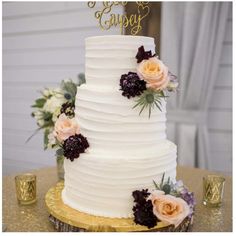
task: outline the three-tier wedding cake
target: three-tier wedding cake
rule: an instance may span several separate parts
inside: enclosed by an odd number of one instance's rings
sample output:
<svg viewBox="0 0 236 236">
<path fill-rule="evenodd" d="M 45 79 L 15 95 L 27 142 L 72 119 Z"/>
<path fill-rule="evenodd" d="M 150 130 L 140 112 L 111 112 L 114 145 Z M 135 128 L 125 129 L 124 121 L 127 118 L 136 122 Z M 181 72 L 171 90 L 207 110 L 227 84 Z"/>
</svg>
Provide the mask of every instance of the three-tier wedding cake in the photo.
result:
<svg viewBox="0 0 236 236">
<path fill-rule="evenodd" d="M 62 198 L 65 204 L 79 211 L 94 215 L 114 218 L 132 217 L 133 201 L 132 192 L 138 189 L 153 189 L 153 180 L 160 182 L 164 173 L 171 181 L 175 183 L 176 171 L 176 145 L 166 139 L 166 98 L 159 98 L 158 103 L 161 109 L 152 109 L 152 113 L 145 107 L 139 115 L 139 108 L 134 106 L 137 99 L 132 96 L 128 97 L 122 96 L 120 77 L 130 71 L 131 78 L 137 71 L 137 61 L 135 57 L 140 46 L 144 47 L 146 51 L 151 51 L 151 58 L 155 52 L 154 38 L 139 36 L 118 36 L 104 36 L 90 37 L 86 39 L 85 71 L 86 83 L 79 87 L 77 91 L 75 113 L 79 123 L 81 132 L 87 139 L 90 147 L 76 159 L 72 161 L 65 159 L 65 186 L 62 194 Z M 152 68 L 151 63 L 148 69 L 155 72 L 161 68 Z"/>
</svg>

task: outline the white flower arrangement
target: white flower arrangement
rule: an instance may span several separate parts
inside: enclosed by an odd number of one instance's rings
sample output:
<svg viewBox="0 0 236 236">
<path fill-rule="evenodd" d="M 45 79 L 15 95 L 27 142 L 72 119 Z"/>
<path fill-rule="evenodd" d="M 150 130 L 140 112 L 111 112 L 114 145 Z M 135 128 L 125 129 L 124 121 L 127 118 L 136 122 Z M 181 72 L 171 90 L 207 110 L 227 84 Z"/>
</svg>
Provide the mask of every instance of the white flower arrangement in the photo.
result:
<svg viewBox="0 0 236 236">
<path fill-rule="evenodd" d="M 60 85 L 60 87 L 51 89 L 46 87 L 44 90 L 40 91 L 42 96 L 36 100 L 32 106 L 34 110 L 31 115 L 35 118 L 38 126 L 39 127 L 34 133 L 27 141 L 28 141 L 40 130 L 44 130 L 44 149 L 53 148 L 58 148 L 59 144 L 55 137 L 53 133 L 55 124 L 59 117 L 62 113 L 71 118 L 75 117 L 74 116 L 75 98 L 77 91 L 77 86 L 79 86 L 85 82 L 85 78 L 84 74 L 79 74 L 79 79 L 78 83 L 73 82 L 71 79 L 67 80 L 63 80 Z"/>
</svg>

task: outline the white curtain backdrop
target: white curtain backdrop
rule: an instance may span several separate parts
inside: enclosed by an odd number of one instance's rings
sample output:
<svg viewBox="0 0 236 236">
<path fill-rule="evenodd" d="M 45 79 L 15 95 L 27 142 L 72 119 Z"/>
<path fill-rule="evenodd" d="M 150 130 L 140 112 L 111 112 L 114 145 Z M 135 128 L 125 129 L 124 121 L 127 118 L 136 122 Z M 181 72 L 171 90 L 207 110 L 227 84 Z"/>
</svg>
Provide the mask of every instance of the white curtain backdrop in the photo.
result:
<svg viewBox="0 0 236 236">
<path fill-rule="evenodd" d="M 163 2 L 162 7 L 161 46 L 161 58 L 169 67 L 172 73 L 177 74 L 180 84 L 180 91 L 170 99 L 168 110 L 168 121 L 174 123 L 175 137 L 175 141 L 178 146 L 178 161 L 180 165 L 197 166 L 203 168 L 211 168 L 209 153 L 209 139 L 207 123 L 207 119 L 209 103 L 212 93 L 218 69 L 225 31 L 228 13 L 229 3 L 225 2 L 185 2 L 179 3 L 167 2 Z"/>
</svg>

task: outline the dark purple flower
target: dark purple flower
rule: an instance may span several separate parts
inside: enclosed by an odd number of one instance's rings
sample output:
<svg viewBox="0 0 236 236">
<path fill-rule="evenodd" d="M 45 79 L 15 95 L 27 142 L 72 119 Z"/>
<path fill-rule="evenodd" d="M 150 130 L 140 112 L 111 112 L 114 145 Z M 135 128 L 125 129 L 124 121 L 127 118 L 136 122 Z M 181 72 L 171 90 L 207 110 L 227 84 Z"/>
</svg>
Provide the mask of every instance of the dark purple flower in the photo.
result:
<svg viewBox="0 0 236 236">
<path fill-rule="evenodd" d="M 147 191 L 149 190 L 147 189 L 144 190 L 144 189 L 140 191 L 139 190 L 135 190 L 132 194 L 133 198 L 134 198 L 134 202 L 137 203 L 142 204 L 146 202 L 146 198 L 151 194 Z"/>
<path fill-rule="evenodd" d="M 129 72 L 128 74 L 124 74 L 121 76 L 120 83 L 120 89 L 122 92 L 123 90 L 122 95 L 128 98 L 137 96 L 141 95 L 144 90 L 146 90 L 146 81 L 140 79 L 137 74 L 133 72 Z"/>
<path fill-rule="evenodd" d="M 71 160 L 72 161 L 77 158 L 79 158 L 79 156 L 80 154 L 85 152 L 85 151 L 89 146 L 89 144 L 87 140 L 84 136 L 80 134 L 75 134 L 77 135 L 71 136 L 67 139 L 65 141 L 63 145 L 64 155 L 66 158 Z"/>
<path fill-rule="evenodd" d="M 134 215 L 134 222 L 137 224 L 144 225 L 142 226 L 147 226 L 148 228 L 152 228 L 157 225 L 158 220 L 157 218 L 153 213 L 153 206 L 151 200 L 147 200 L 143 205 L 137 205 L 133 207 Z"/>
<path fill-rule="evenodd" d="M 61 111 L 60 109 L 60 114 L 64 114 L 63 113 L 67 116 L 72 118 L 72 116 L 73 118 L 75 114 L 74 111 L 75 107 L 74 103 L 69 102 L 65 102 L 67 103 L 62 104 Z"/>
<path fill-rule="evenodd" d="M 132 194 L 133 195 L 135 204 L 132 210 L 133 210 L 134 218 L 134 222 L 137 224 L 143 225 L 149 227 L 147 228 L 151 228 L 157 225 L 158 220 L 159 221 L 155 215 L 153 213 L 153 206 L 151 201 L 149 200 L 147 200 L 147 198 L 150 194 L 147 189 L 145 191 L 144 189 L 140 191 L 138 190 L 134 191 Z"/>
<path fill-rule="evenodd" d="M 157 54 L 152 55 L 151 49 L 150 51 L 145 51 L 144 46 L 142 46 L 138 48 L 138 53 L 136 55 L 137 63 L 139 63 L 143 61 L 141 60 L 146 60 L 150 58 L 155 56 Z"/>
</svg>

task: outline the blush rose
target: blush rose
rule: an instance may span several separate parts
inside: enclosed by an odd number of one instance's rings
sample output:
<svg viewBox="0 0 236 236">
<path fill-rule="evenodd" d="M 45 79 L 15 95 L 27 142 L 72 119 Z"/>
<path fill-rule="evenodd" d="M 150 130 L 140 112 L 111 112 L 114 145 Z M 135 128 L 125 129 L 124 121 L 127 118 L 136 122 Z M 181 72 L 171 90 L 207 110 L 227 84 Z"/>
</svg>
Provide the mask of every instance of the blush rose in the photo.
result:
<svg viewBox="0 0 236 236">
<path fill-rule="evenodd" d="M 79 125 L 76 119 L 77 118 L 71 118 L 73 119 L 68 118 L 65 114 L 61 114 L 57 120 L 54 127 L 54 131 L 53 133 L 55 137 L 56 137 L 59 142 L 62 142 L 69 138 L 71 136 L 76 135 L 74 134 L 79 134 L 80 130 Z"/>
<path fill-rule="evenodd" d="M 176 228 L 184 219 L 186 217 L 190 214 L 190 209 L 187 203 L 181 198 L 176 197 L 171 195 L 166 195 L 163 191 L 155 190 L 157 191 L 153 191 L 149 197 L 149 198 L 152 202 L 153 206 L 153 212 L 156 217 L 165 223 L 174 224 Z"/>
<path fill-rule="evenodd" d="M 143 60 L 141 63 L 140 62 L 137 68 L 137 73 L 139 77 L 147 82 L 147 87 L 156 90 L 162 90 L 166 88 L 169 82 L 168 72 L 168 68 L 163 64 L 163 62 L 156 57 L 152 57 L 147 60 Z"/>
</svg>

